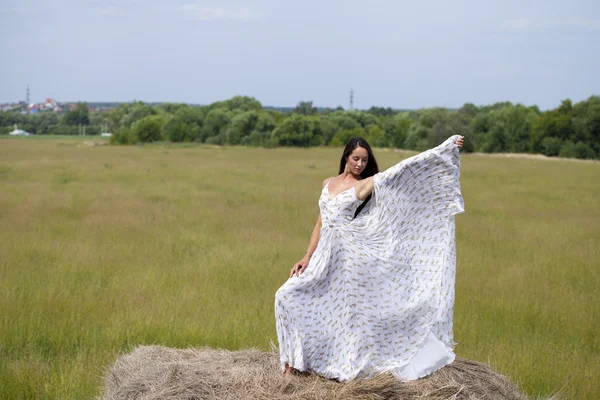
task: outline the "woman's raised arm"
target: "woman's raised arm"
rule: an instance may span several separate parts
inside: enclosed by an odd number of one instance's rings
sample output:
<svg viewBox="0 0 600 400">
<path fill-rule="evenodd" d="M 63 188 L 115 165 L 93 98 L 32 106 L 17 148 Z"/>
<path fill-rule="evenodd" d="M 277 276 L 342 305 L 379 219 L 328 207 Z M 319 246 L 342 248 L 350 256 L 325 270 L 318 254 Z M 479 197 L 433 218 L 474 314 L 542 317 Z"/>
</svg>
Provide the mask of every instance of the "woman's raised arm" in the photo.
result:
<svg viewBox="0 0 600 400">
<path fill-rule="evenodd" d="M 372 192 L 374 188 L 374 183 L 372 177 L 368 177 L 356 183 L 355 188 L 356 196 L 359 200 L 364 201 Z M 464 143 L 464 136 L 461 136 L 455 140 L 455 144 L 456 144 L 458 148 L 461 148 Z"/>
</svg>

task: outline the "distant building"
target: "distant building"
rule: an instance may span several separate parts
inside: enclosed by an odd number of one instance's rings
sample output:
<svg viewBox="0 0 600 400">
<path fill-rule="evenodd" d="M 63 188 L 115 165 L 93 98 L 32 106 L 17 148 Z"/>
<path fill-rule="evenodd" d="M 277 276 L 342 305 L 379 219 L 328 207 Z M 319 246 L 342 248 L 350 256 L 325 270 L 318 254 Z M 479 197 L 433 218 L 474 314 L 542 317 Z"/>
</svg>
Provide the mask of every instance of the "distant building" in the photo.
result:
<svg viewBox="0 0 600 400">
<path fill-rule="evenodd" d="M 47 98 L 45 102 L 39 103 L 33 103 L 29 104 L 23 101 L 19 101 L 18 103 L 8 103 L 0 104 L 0 111 L 8 111 L 19 112 L 22 114 L 34 113 L 43 112 L 52 112 L 59 113 L 63 110 L 55 100 L 51 98 Z"/>
<path fill-rule="evenodd" d="M 55 100 L 48 97 L 43 103 L 32 103 L 27 105 L 27 112 L 31 113 L 44 112 L 61 112 L 62 110 L 61 108 Z"/>
</svg>

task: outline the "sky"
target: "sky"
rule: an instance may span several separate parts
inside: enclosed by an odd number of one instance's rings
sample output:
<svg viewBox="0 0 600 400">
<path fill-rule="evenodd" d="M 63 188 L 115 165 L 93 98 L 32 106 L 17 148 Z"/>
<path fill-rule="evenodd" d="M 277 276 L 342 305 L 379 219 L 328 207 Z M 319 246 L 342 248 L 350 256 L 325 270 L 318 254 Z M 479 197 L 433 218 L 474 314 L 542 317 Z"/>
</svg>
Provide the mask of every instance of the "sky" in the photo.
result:
<svg viewBox="0 0 600 400">
<path fill-rule="evenodd" d="M 2 0 L 0 8 L 0 103 L 23 100 L 29 83 L 32 103 L 49 97 L 60 101 L 115 101 L 178 102 L 206 104 L 240 95 L 253 96 L 266 106 L 294 106 L 301 101 L 312 101 L 315 106 L 348 108 L 351 88 L 354 92 L 354 108 L 365 109 L 373 106 L 412 109 L 427 107 L 459 107 L 466 102 L 483 105 L 506 101 L 552 109 L 569 97 L 574 103 L 600 93 L 600 1 L 594 0 L 411 1 L 347 0 L 262 1 L 238 0 L 141 0 L 53 0 Z"/>
</svg>

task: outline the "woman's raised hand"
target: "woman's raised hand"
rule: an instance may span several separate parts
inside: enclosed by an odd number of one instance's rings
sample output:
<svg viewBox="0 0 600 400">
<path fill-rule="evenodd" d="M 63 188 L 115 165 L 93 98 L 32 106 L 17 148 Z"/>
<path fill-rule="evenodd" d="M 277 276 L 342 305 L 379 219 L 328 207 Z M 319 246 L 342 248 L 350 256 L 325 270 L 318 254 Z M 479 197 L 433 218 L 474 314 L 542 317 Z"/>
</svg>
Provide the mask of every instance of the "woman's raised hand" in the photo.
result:
<svg viewBox="0 0 600 400">
<path fill-rule="evenodd" d="M 464 143 L 464 136 L 462 136 L 455 142 L 459 148 L 463 148 L 462 147 Z"/>
</svg>

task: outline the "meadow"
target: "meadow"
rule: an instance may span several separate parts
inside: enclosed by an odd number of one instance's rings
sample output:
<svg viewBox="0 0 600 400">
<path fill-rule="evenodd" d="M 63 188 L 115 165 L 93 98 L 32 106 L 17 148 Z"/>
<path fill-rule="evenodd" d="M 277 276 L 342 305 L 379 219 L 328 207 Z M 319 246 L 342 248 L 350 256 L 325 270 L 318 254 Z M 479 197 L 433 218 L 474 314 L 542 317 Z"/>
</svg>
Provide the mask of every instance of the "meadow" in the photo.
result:
<svg viewBox="0 0 600 400">
<path fill-rule="evenodd" d="M 303 255 L 318 212 L 317 201 L 323 179 L 336 174 L 341 148 L 280 148 L 272 149 L 197 145 L 87 146 L 81 138 L 4 138 L 0 139 L 0 399 L 87 399 L 100 394 L 103 374 L 117 356 L 139 344 L 159 344 L 179 348 L 205 346 L 233 349 L 255 347 L 267 350 L 276 337 L 273 306 L 275 290 L 287 279 L 291 266 Z M 461 180 L 466 212 L 457 217 L 457 278 L 454 328 L 457 355 L 486 363 L 513 379 L 532 398 L 560 392 L 570 399 L 596 399 L 600 362 L 600 163 L 462 154 Z M 414 153 L 374 149 L 381 168 L 385 168 Z"/>
</svg>

